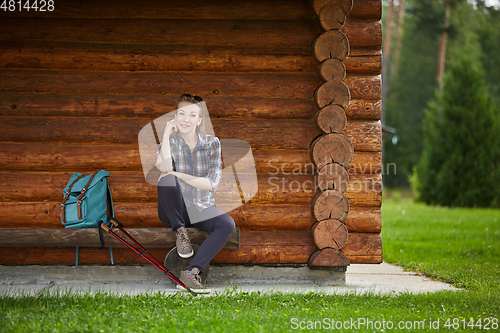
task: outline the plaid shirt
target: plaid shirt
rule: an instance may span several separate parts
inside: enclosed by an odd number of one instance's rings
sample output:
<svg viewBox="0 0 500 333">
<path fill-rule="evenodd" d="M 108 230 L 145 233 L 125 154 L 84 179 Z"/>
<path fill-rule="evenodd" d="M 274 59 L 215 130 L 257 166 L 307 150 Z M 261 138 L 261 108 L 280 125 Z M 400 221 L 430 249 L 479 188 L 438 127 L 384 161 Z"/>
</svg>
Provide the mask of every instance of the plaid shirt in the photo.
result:
<svg viewBox="0 0 500 333">
<path fill-rule="evenodd" d="M 220 184 L 222 175 L 222 171 L 221 148 L 219 139 L 214 136 L 206 134 L 198 134 L 198 142 L 192 154 L 189 146 L 178 132 L 170 138 L 170 147 L 174 170 L 183 173 L 198 177 L 206 177 L 212 185 L 213 191 L 204 190 L 194 187 L 179 179 L 180 186 L 186 206 L 190 207 L 194 204 L 200 213 L 204 209 L 215 205 L 214 194 Z M 161 146 L 161 142 L 157 152 L 159 153 Z"/>
</svg>

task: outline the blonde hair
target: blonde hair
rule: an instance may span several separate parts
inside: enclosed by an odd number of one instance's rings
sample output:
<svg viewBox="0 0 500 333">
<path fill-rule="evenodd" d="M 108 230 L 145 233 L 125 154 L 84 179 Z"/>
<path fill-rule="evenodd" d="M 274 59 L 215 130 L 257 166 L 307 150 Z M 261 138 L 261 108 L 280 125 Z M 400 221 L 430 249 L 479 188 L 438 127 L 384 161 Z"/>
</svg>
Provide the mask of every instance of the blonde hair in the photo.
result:
<svg viewBox="0 0 500 333">
<path fill-rule="evenodd" d="M 176 109 L 178 109 L 179 104 L 182 102 L 186 102 L 190 103 L 195 104 L 199 107 L 199 117 L 201 120 L 200 124 L 196 127 L 196 132 L 199 134 L 203 134 L 205 131 L 205 118 L 204 109 L 200 103 L 204 100 L 200 97 L 188 94 L 182 94 L 177 101 L 176 105 Z"/>
</svg>

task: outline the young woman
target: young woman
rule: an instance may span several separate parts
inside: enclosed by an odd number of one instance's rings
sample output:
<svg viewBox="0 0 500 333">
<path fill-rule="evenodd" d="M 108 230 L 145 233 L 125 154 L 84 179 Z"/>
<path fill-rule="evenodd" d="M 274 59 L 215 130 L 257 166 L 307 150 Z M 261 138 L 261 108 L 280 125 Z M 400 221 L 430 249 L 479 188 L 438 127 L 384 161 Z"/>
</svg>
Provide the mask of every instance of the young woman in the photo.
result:
<svg viewBox="0 0 500 333">
<path fill-rule="evenodd" d="M 199 97 L 188 94 L 184 94 L 178 99 L 175 118 L 167 122 L 162 141 L 159 147 L 156 166 L 161 173 L 158 184 L 158 212 L 160 220 L 174 231 L 177 238 L 176 244 L 179 257 L 190 258 L 194 253 L 185 227 L 194 227 L 210 234 L 201 245 L 197 253 L 186 270 L 182 271 L 179 278 L 187 286 L 197 292 L 211 292 L 202 286 L 200 276 L 213 258 L 223 247 L 233 232 L 235 227 L 234 220 L 226 213 L 215 206 L 214 194 L 221 181 L 222 169 L 220 140 L 215 136 L 203 133 L 204 127 L 203 100 Z"/>
</svg>

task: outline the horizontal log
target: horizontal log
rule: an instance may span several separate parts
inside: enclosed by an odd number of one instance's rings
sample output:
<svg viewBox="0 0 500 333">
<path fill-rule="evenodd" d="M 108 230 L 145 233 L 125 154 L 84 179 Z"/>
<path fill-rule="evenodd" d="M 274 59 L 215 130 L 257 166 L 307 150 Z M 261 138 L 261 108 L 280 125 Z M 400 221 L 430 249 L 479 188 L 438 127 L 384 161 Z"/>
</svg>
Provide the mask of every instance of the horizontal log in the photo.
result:
<svg viewBox="0 0 500 333">
<path fill-rule="evenodd" d="M 44 12 L 36 11 L 29 11 L 0 12 L 0 17 L 39 17 L 62 18 L 114 18 L 131 19 L 140 18 L 173 19 L 183 18 L 196 19 L 222 19 L 226 18 L 241 20 L 265 19 L 269 20 L 292 19 L 297 20 L 310 19 L 313 14 L 308 1 L 298 0 L 283 0 L 270 2 L 266 0 L 253 0 L 239 1 L 237 7 L 232 0 L 221 0 L 206 2 L 179 0 L 169 0 L 167 9 L 164 1 L 149 1 L 145 4 L 140 6 L 134 2 L 115 0 L 109 0 L 104 2 L 95 0 L 89 0 L 84 2 L 74 1 L 61 2 L 57 4 L 57 10 Z M 354 0 L 350 10 L 346 10 L 349 18 L 368 19 L 381 19 L 382 0 Z"/>
<path fill-rule="evenodd" d="M 247 230 L 307 230 L 314 224 L 315 220 L 312 215 L 310 203 L 300 205 L 252 205 L 246 204 L 228 213 L 235 221 L 237 227 Z M 0 202 L 0 228 L 61 228 L 60 215 L 60 202 Z M 115 217 L 127 228 L 158 228 L 165 227 L 158 219 L 157 203 L 138 203 L 114 202 Z M 349 214 L 344 223 L 350 232 L 380 232 L 381 226 L 381 212 L 380 207 L 371 207 L 351 206 Z"/>
<path fill-rule="evenodd" d="M 352 99 L 377 100 L 381 99 L 381 75 L 366 76 L 350 75 L 345 77 L 344 83 L 349 89 Z"/>
<path fill-rule="evenodd" d="M 313 244 L 309 231 L 285 232 L 280 231 L 272 232 L 248 231 L 240 232 L 240 249 L 222 249 L 211 263 L 258 264 L 305 264 L 316 248 Z M 0 264 L 75 264 L 75 247 L 0 247 Z M 349 259 L 355 258 L 381 257 L 381 242 L 372 245 L 364 243 L 368 238 L 365 234 L 354 234 L 349 235 L 347 245 L 342 249 Z M 79 264 L 110 264 L 109 251 L 100 251 L 96 248 L 79 248 Z M 117 248 L 113 250 L 114 264 L 147 264 L 142 258 L 127 248 Z M 169 248 L 150 248 L 149 251 L 157 258 L 164 258 Z M 366 248 L 366 253 L 361 252 L 360 248 Z M 349 250 L 354 247 L 356 251 Z M 374 241 L 378 239 L 373 236 Z"/>
<path fill-rule="evenodd" d="M 370 119 L 371 120 L 381 120 L 381 102 L 380 98 L 375 100 L 351 100 L 350 104 L 346 110 L 347 119 L 352 120 Z"/>
<path fill-rule="evenodd" d="M 282 248 L 276 247 L 268 247 L 264 249 L 249 247 L 238 250 L 230 250 L 222 249 L 216 257 L 210 263 L 217 264 L 306 264 L 310 255 L 309 248 L 305 249 L 300 246 Z M 0 248 L 0 264 L 11 265 L 43 265 L 52 264 L 75 265 L 75 247 L 17 247 L 15 248 Z M 109 251 L 101 250 L 97 248 L 79 248 L 78 265 L 93 264 L 110 265 L 111 263 Z M 144 259 L 128 249 L 122 249 L 118 248 L 113 250 L 114 263 L 118 265 L 142 265 L 147 263 Z M 353 264 L 382 263 L 382 255 L 369 255 L 367 256 L 348 256 L 349 261 Z M 155 249 L 147 249 L 157 258 L 163 258 L 167 253 L 166 249 Z"/>
<path fill-rule="evenodd" d="M 139 150 L 135 144 L 115 144 L 91 145 L 44 143 L 0 142 L 0 170 L 25 171 L 40 171 L 47 170 L 58 171 L 86 170 L 90 172 L 96 169 L 138 171 L 142 170 Z M 315 167 L 309 159 L 309 150 L 285 149 L 256 149 L 252 150 L 257 172 L 292 172 L 304 174 L 313 173 Z M 370 159 L 376 158 L 375 153 L 359 153 L 360 159 L 353 162 L 359 162 L 361 168 L 366 168 L 367 172 L 381 167 L 374 164 Z M 109 151 L 120 151 L 120 154 L 110 154 Z M 368 159 L 367 154 L 372 156 Z"/>
<path fill-rule="evenodd" d="M 93 145 L 40 143 L 0 142 L 0 170 L 23 171 L 42 171 L 46 170 L 61 171 L 85 170 L 89 172 L 96 169 L 138 171 L 142 170 L 141 163 L 137 146 L 132 144 L 128 145 L 115 144 Z M 280 173 L 315 174 L 315 165 L 311 162 L 309 149 L 262 149 L 256 148 L 252 150 L 257 172 Z M 380 152 L 354 152 L 352 162 L 347 168 L 349 174 L 359 173 L 364 174 L 382 173 L 382 160 Z M 112 155 L 109 151 L 120 151 L 120 154 Z"/>
<path fill-rule="evenodd" d="M 245 73 L 233 74 L 195 73 L 185 72 L 181 73 L 143 72 L 120 72 L 98 71 L 84 72 L 80 71 L 24 70 L 7 69 L 2 71 L 0 79 L 1 93 L 33 93 L 56 94 L 101 94 L 104 90 L 107 94 L 154 95 L 172 95 L 176 98 L 187 91 L 196 92 L 196 94 L 205 98 L 210 96 L 233 97 L 288 98 L 312 98 L 315 89 L 321 82 L 316 74 Z M 170 106 L 168 112 L 173 111 Z M 358 80 L 354 78 L 350 82 Z"/>
<path fill-rule="evenodd" d="M 382 55 L 352 56 L 353 50 L 350 51 L 351 56 L 347 57 L 344 61 L 344 65 L 348 74 L 371 74 L 376 75 L 381 74 L 382 64 Z"/>
<path fill-rule="evenodd" d="M 54 228 L 40 229 L 42 228 L 28 229 L 22 229 L 1 229 L 0 242 L 0 247 L 29 246 L 71 246 L 94 247 L 100 246 L 97 229 L 76 229 Z M 227 249 L 236 249 L 240 246 L 257 246 L 280 245 L 284 246 L 299 245 L 309 245 L 312 241 L 311 236 L 309 231 L 295 231 L 285 230 L 257 231 L 249 230 L 241 231 L 237 228 L 226 245 Z M 176 236 L 167 228 L 124 228 L 127 232 L 145 247 L 156 248 L 170 248 L 175 246 Z M 209 234 L 194 228 L 188 228 L 188 234 L 191 241 L 197 244 L 201 243 Z M 123 248 L 127 246 L 105 232 L 106 246 Z M 120 233 L 117 229 L 116 233 L 125 239 L 128 239 Z"/>
<path fill-rule="evenodd" d="M 353 174 L 349 176 L 349 184 L 347 190 L 343 192 L 346 197 L 351 201 L 351 205 L 362 206 L 366 207 L 371 205 L 379 207 L 381 202 L 382 188 L 382 174 Z"/>
<path fill-rule="evenodd" d="M 124 44 L 190 45 L 203 46 L 291 48 L 308 46 L 319 32 L 313 20 L 261 20 L 209 19 L 197 19 L 193 25 L 193 20 L 179 19 L 160 20 L 141 18 L 134 19 L 132 27 L 129 19 L 121 19 L 105 20 L 98 18 L 28 18 L 4 17 L 0 22 L 0 34 L 10 36 L 10 40 L 29 41 L 45 41 Z M 348 37 L 351 47 L 380 47 L 382 40 L 382 28 L 380 20 L 356 20 L 352 19 L 347 21 L 340 30 Z"/>
<path fill-rule="evenodd" d="M 268 20 L 200 19 L 196 20 L 176 18 L 176 19 L 161 20 L 141 18 L 134 19 L 132 25 L 129 19 L 114 19 L 106 20 L 99 18 L 22 18 L 6 17 L 0 20 L 0 34 L 9 36 L 11 40 L 30 41 L 45 41 L 122 44 L 190 45 L 201 46 L 291 48 L 308 46 L 319 31 L 312 20 Z M 360 28 L 356 26 L 353 32 L 357 33 Z"/>
<path fill-rule="evenodd" d="M 372 255 L 368 256 L 349 256 L 350 262 L 352 264 L 379 264 L 383 262 L 383 256 L 381 255 Z"/>
<path fill-rule="evenodd" d="M 351 206 L 349 214 L 344 223 L 346 227 L 350 233 L 380 233 L 381 231 L 382 220 L 381 207 L 369 207 Z"/>
<path fill-rule="evenodd" d="M 238 227 L 247 230 L 257 229 L 262 230 L 308 230 L 314 222 L 311 213 L 310 203 L 302 205 L 244 205 L 229 212 Z M 0 228 L 61 228 L 60 213 L 60 202 L 0 202 Z M 158 217 L 157 203 L 134 203 L 114 202 L 115 217 L 127 228 L 158 228 L 165 227 Z M 354 213 L 357 208 L 353 207 Z"/>
<path fill-rule="evenodd" d="M 151 119 L 111 118 L 72 118 L 48 117 L 44 118 L 24 117 L 9 117 L 4 120 L 0 126 L 0 140 L 4 141 L 39 142 L 57 142 L 76 143 L 80 142 L 93 143 L 108 143 L 135 144 L 138 140 L 138 134 L 143 127 L 151 122 Z M 245 121 L 239 120 L 214 119 L 212 123 L 215 132 L 221 139 L 228 138 L 238 138 L 249 141 L 252 146 L 275 148 L 306 148 L 307 144 L 302 140 L 311 140 L 318 134 L 311 121 L 287 120 L 277 120 L 273 122 L 261 120 L 249 120 Z M 278 136 L 282 142 L 276 142 Z M 162 129 L 158 129 L 161 135 Z"/>
<path fill-rule="evenodd" d="M 211 262 L 215 264 L 286 264 L 305 264 L 311 252 L 316 248 L 312 244 L 307 246 L 295 246 L 293 245 L 284 247 L 273 245 L 259 247 L 253 246 L 246 246 L 237 250 L 230 250 L 222 249 Z"/>
<path fill-rule="evenodd" d="M 99 95 L 84 95 L 16 94 L 3 94 L 0 103 L 0 116 L 28 116 L 93 117 L 117 117 L 138 117 L 154 119 L 174 110 L 177 96 L 161 96 Z M 234 118 L 295 119 L 310 119 L 314 114 L 316 109 L 310 99 L 267 98 L 247 97 L 230 99 L 210 96 L 205 98 L 210 117 Z M 348 119 L 365 119 L 380 120 L 380 100 L 351 100 L 346 113 Z"/>
<path fill-rule="evenodd" d="M 355 174 L 378 174 L 382 173 L 382 157 L 381 153 L 373 152 L 356 152 L 355 150 L 352 161 L 346 168 L 346 169 L 350 175 Z"/>
<path fill-rule="evenodd" d="M 278 246 L 270 246 L 258 248 L 251 246 L 242 247 L 238 250 L 230 250 L 222 249 L 216 257 L 210 262 L 214 264 L 305 264 L 311 253 L 314 249 L 312 245 L 310 247 L 296 246 L 291 246 L 283 248 Z M 75 265 L 75 247 L 28 247 L 0 248 L 0 264 L 9 265 L 21 265 L 36 264 L 41 265 L 48 264 Z M 79 248 L 78 265 L 93 264 L 110 265 L 111 263 L 109 251 L 104 251 L 97 248 Z M 129 249 L 121 248 L 113 249 L 113 256 L 115 265 L 149 264 L 144 259 Z M 169 249 L 163 248 L 151 248 L 147 250 L 161 261 L 166 255 Z"/>
<path fill-rule="evenodd" d="M 32 143 L 14 142 L 0 142 L 0 170 L 25 171 L 39 171 L 48 170 L 71 171 L 77 169 L 91 171 L 97 169 L 138 171 L 142 169 L 139 150 L 136 144 L 114 144 L 92 145 L 83 145 L 76 143 L 72 144 L 42 143 L 30 142 Z M 111 151 L 119 151 L 119 154 L 110 154 Z"/>
<path fill-rule="evenodd" d="M 62 191 L 73 172 L 16 172 L 0 171 L 0 177 L 2 181 L 0 185 L 0 201 L 62 201 Z M 257 173 L 258 191 L 248 204 L 302 204 L 311 203 L 317 191 L 317 186 L 314 175 L 273 174 Z M 114 171 L 109 176 L 109 184 L 114 202 L 157 202 L 157 188 L 147 183 L 142 172 Z M 381 174 L 372 175 L 350 175 L 349 187 L 344 194 L 353 205 L 366 206 L 380 206 L 381 200 Z M 231 203 L 231 197 L 227 197 L 230 193 L 221 185 L 216 195 L 219 200 L 224 199 Z M 222 206 L 225 202 L 219 202 Z"/>
<path fill-rule="evenodd" d="M 360 151 L 375 151 L 382 152 L 382 145 L 381 136 L 382 132 L 381 125 L 380 121 L 362 121 L 352 120 L 347 123 L 346 127 L 342 133 L 344 135 L 351 141 L 353 145 L 355 150 Z"/>
<path fill-rule="evenodd" d="M 22 228 L 20 229 L 0 229 L 0 247 L 53 246 L 67 246 L 100 247 L 101 245 L 97 228 L 81 229 L 51 228 L 40 228 L 28 229 Z M 146 248 L 159 248 L 164 247 L 171 248 L 176 246 L 176 235 L 168 228 L 124 228 L 137 242 Z M 194 244 L 200 245 L 210 234 L 194 228 L 187 228 L 190 241 Z M 103 230 L 103 236 L 106 247 L 128 247 L 113 236 Z M 239 228 L 236 228 L 224 247 L 231 249 L 239 249 L 240 233 Z M 116 234 L 126 240 L 130 245 L 135 244 L 124 234 L 118 230 L 114 230 Z"/>
<path fill-rule="evenodd" d="M 136 117 L 154 119 L 174 110 L 178 95 L 143 96 L 127 95 L 107 95 L 23 94 L 8 93 L 3 95 L 0 101 L 0 116 L 40 116 L 85 117 Z M 237 118 L 254 118 L 277 119 L 283 118 L 302 119 L 310 119 L 315 111 L 310 98 L 295 99 L 283 98 L 248 97 L 233 97 L 229 98 L 214 96 L 204 96 L 210 117 Z"/>
<path fill-rule="evenodd" d="M 309 45 L 299 48 L 241 48 L 189 46 L 151 45 L 135 45 L 91 44 L 54 42 L 50 43 L 37 41 L 21 41 L 14 44 L 8 41 L 2 41 L 0 45 L 4 48 L 0 56 L 0 67 L 5 68 L 32 69 L 53 69 L 125 71 L 172 71 L 183 72 L 187 71 L 204 72 L 296 72 L 311 73 L 316 70 L 316 63 L 312 57 Z"/>
<path fill-rule="evenodd" d="M 150 123 L 152 119 L 136 118 L 73 118 L 51 117 L 5 117 L 0 124 L 0 141 L 21 142 L 65 143 L 108 144 L 136 144 L 138 140 L 138 135 L 142 127 Z M 211 121 L 216 135 L 221 139 L 238 139 L 247 141 L 253 148 L 286 149 L 309 149 L 309 144 L 319 133 L 312 120 L 275 120 L 271 122 L 264 120 L 249 120 L 215 119 Z M 381 151 L 381 126 L 379 121 L 353 121 L 348 122 L 342 133 L 353 142 L 355 151 Z M 162 132 L 162 128 L 157 130 Z"/>
<path fill-rule="evenodd" d="M 180 72 L 193 71 L 202 73 L 213 72 L 286 72 L 315 73 L 318 64 L 311 56 L 311 50 L 309 45 L 302 48 L 229 48 L 192 46 L 124 45 L 67 43 L 53 42 L 49 44 L 42 41 L 17 41 L 13 43 L 9 41 L 0 41 L 0 46 L 3 50 L 0 54 L 0 68 L 21 69 L 70 70 L 156 71 L 170 71 Z M 362 49 L 350 49 L 350 56 L 343 61 L 348 74 L 381 74 L 381 53 L 372 55 L 370 50 Z"/>
<path fill-rule="evenodd" d="M 349 18 L 340 30 L 343 33 L 347 36 L 351 48 L 358 48 L 362 47 L 373 48 L 380 48 L 382 44 L 382 27 L 381 20 L 349 20 Z"/>
<path fill-rule="evenodd" d="M 12 93 L 75 94 L 97 94 L 105 91 L 110 94 L 153 95 L 173 95 L 177 98 L 186 91 L 196 91 L 198 95 L 207 98 L 211 96 L 249 98 L 312 98 L 317 87 L 321 85 L 321 81 L 316 74 L 265 74 L 255 73 L 225 74 L 212 74 L 137 72 L 86 72 L 6 69 L 2 71 L 2 77 L 0 77 L 1 93 Z M 350 75 L 345 78 L 344 82 L 349 90 L 352 99 L 380 99 L 381 79 L 379 75 Z M 171 103 L 163 114 L 174 110 Z"/>
<path fill-rule="evenodd" d="M 113 18 L 128 19 L 146 18 L 163 19 L 176 19 L 180 18 L 191 19 L 235 19 L 242 20 L 265 19 L 269 20 L 292 19 L 310 19 L 312 14 L 307 1 L 299 0 L 275 0 L 271 2 L 264 0 L 240 0 L 235 7 L 233 0 L 222 0 L 201 2 L 193 0 L 171 0 L 167 2 L 160 0 L 150 0 L 146 3 L 139 3 L 130 1 L 116 0 L 99 1 L 95 0 L 89 0 L 84 2 L 76 1 L 66 1 L 57 3 L 57 10 L 41 12 L 39 11 L 1 12 L 0 17 L 35 17 L 58 18 L 94 18 L 109 19 Z"/>
<path fill-rule="evenodd" d="M 93 0 L 83 2 L 77 1 L 65 1 L 57 4 L 57 10 L 44 12 L 34 11 L 29 11 L 0 12 L 0 17 L 35 17 L 80 18 L 142 18 L 175 19 L 181 17 L 186 17 L 200 19 L 222 19 L 226 18 L 242 20 L 260 19 L 265 20 L 293 19 L 295 20 L 310 19 L 312 14 L 308 2 L 303 0 L 259 1 L 251 0 L 238 2 L 238 6 L 234 6 L 231 0 L 220 0 L 201 3 L 193 0 L 189 1 L 168 1 L 168 10 L 166 10 L 164 1 L 148 1 L 147 5 L 138 6 L 135 2 L 113 0 L 104 2 Z M 382 0 L 354 0 L 350 11 L 346 9 L 349 18 L 368 19 L 380 19 L 382 11 Z M 191 10 L 196 7 L 196 11 Z"/>
<path fill-rule="evenodd" d="M 290 246 L 302 246 L 307 247 L 313 242 L 311 233 L 308 231 L 241 231 L 240 236 L 240 246 L 253 246 L 257 247 L 266 246 L 274 246 L 281 245 L 285 247 Z M 342 248 L 342 252 L 349 256 L 370 255 L 382 255 L 382 244 L 380 234 L 358 233 L 350 233 L 346 245 Z"/>
<path fill-rule="evenodd" d="M 379 47 L 361 48 L 352 48 L 351 47 L 349 56 L 352 57 L 356 57 L 369 56 L 378 57 L 382 55 L 382 51 L 380 47 L 379 45 Z"/>
<path fill-rule="evenodd" d="M 367 175 L 361 175 L 355 174 L 350 176 L 349 185 L 348 189 L 344 194 L 349 201 L 351 206 L 377 207 L 381 207 L 382 197 L 382 189 L 383 187 L 381 174 Z"/>
<path fill-rule="evenodd" d="M 346 254 L 349 257 L 362 256 L 371 255 L 378 256 L 382 256 L 382 239 L 380 234 L 374 233 L 355 233 L 353 232 L 349 234 L 346 245 L 342 248 L 342 252 Z"/>
<path fill-rule="evenodd" d="M 348 19 L 355 19 L 380 20 L 382 16 L 382 0 L 353 0 L 353 6 L 351 10 L 348 15 Z"/>
</svg>

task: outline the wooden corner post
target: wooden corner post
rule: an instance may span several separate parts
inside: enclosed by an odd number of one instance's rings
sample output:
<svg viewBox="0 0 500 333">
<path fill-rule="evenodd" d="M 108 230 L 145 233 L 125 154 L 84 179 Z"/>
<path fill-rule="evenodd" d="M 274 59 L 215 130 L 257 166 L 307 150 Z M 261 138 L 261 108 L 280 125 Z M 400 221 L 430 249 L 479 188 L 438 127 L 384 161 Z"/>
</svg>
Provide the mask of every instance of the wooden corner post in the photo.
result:
<svg viewBox="0 0 500 333">
<path fill-rule="evenodd" d="M 352 142 L 345 136 L 341 134 L 347 123 L 346 111 L 350 101 L 350 92 L 343 81 L 346 76 L 346 69 L 343 62 L 349 55 L 349 39 L 340 31 L 353 4 L 353 0 L 310 0 L 319 26 L 323 32 L 315 38 L 312 45 L 314 58 L 318 63 L 317 75 L 323 82 L 315 91 L 313 100 L 317 111 L 314 117 L 314 123 L 322 134 L 313 140 L 310 146 L 311 159 L 316 167 L 316 176 L 319 191 L 313 199 L 311 205 L 312 212 L 316 221 L 311 228 L 312 238 L 318 249 L 309 257 L 308 265 L 313 268 L 347 266 L 351 263 L 342 250 L 347 241 L 348 232 L 344 222 L 349 212 L 349 201 L 343 194 L 349 183 L 349 177 L 346 168 L 352 161 L 354 150 Z"/>
</svg>

